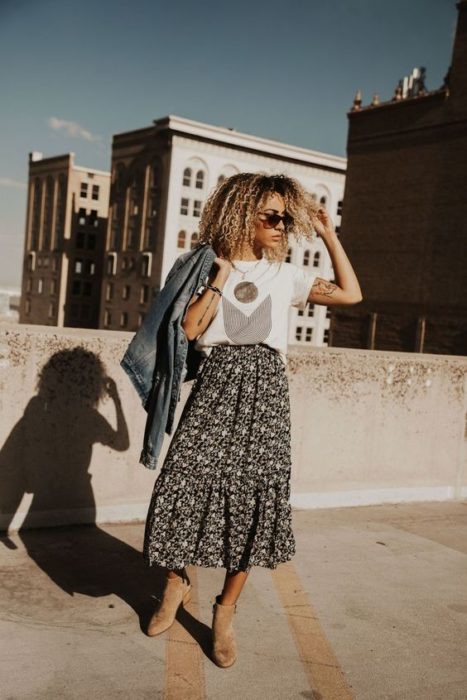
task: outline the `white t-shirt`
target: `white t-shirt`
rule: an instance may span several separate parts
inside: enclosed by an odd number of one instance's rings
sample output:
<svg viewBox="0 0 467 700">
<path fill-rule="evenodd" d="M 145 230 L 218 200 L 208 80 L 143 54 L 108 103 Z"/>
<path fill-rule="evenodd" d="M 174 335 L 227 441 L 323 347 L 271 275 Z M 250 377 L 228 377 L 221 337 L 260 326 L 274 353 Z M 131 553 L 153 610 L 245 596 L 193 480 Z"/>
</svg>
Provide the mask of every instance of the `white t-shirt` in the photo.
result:
<svg viewBox="0 0 467 700">
<path fill-rule="evenodd" d="M 195 341 L 195 348 L 207 356 L 211 351 L 212 346 L 222 344 L 249 344 L 264 343 L 279 351 L 282 361 L 287 365 L 287 356 L 289 313 L 290 305 L 304 309 L 316 275 L 290 262 L 270 262 L 264 256 L 260 261 L 232 260 L 238 270 L 232 269 L 222 291 L 223 295 L 219 300 L 215 313 L 208 327 Z M 241 281 L 253 281 L 259 290 L 255 300 L 246 303 L 238 300 L 234 294 L 234 288 Z"/>
</svg>

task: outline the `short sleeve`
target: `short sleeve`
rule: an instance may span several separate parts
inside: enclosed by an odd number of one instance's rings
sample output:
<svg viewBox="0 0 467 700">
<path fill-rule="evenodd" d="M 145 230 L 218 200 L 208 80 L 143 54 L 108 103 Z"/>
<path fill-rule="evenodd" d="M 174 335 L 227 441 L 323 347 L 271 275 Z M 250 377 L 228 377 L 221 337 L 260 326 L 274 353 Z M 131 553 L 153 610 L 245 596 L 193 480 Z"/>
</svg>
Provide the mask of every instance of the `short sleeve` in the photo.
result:
<svg viewBox="0 0 467 700">
<path fill-rule="evenodd" d="M 292 288 L 292 292 L 291 305 L 299 308 L 300 309 L 305 309 L 312 286 L 317 276 L 298 266 L 291 263 L 293 283 Z"/>
</svg>

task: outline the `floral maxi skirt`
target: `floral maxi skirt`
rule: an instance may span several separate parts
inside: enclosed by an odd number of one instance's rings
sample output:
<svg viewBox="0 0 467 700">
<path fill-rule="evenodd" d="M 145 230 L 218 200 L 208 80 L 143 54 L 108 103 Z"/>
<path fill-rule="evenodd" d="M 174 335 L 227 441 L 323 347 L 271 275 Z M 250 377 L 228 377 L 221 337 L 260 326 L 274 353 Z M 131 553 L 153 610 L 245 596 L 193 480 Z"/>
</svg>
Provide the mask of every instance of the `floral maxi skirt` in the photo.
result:
<svg viewBox="0 0 467 700">
<path fill-rule="evenodd" d="M 215 345 L 201 363 L 171 441 L 160 472 L 155 482 L 149 506 L 144 534 L 143 557 L 149 566 L 156 564 L 172 569 L 181 569 L 188 565 L 225 568 L 229 571 L 248 570 L 253 566 L 276 568 L 277 564 L 291 559 L 295 552 L 295 543 L 291 525 L 290 488 L 291 459 L 289 387 L 284 364 L 278 352 L 264 344 L 245 345 Z"/>
</svg>

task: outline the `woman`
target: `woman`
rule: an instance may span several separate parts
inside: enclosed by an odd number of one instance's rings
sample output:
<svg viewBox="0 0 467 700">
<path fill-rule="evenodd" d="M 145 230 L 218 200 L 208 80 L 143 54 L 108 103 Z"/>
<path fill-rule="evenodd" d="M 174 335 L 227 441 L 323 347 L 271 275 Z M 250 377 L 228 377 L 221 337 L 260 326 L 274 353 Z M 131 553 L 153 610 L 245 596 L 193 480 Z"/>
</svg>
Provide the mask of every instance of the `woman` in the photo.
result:
<svg viewBox="0 0 467 700">
<path fill-rule="evenodd" d="M 239 173 L 224 180 L 207 198 L 200 221 L 199 240 L 212 246 L 217 256 L 207 284 L 190 300 L 182 325 L 187 336 L 204 356 L 170 444 L 150 502 L 145 529 L 143 555 L 149 565 L 157 564 L 166 568 L 166 584 L 160 607 L 152 616 L 147 634 L 158 635 L 172 625 L 179 605 L 189 600 L 191 586 L 185 566 L 224 567 L 226 571 L 224 586 L 213 607 L 213 660 L 221 667 L 231 666 L 237 657 L 233 621 L 237 601 L 252 566 L 275 568 L 295 555 L 295 543 L 291 525 L 290 488 L 291 459 L 289 389 L 286 373 L 289 306 L 305 309 L 306 304 L 357 304 L 362 298 L 357 278 L 332 226 L 328 213 L 295 179 L 282 175 Z M 320 278 L 285 260 L 291 236 L 313 240 L 320 234 L 331 256 L 336 284 Z"/>
</svg>

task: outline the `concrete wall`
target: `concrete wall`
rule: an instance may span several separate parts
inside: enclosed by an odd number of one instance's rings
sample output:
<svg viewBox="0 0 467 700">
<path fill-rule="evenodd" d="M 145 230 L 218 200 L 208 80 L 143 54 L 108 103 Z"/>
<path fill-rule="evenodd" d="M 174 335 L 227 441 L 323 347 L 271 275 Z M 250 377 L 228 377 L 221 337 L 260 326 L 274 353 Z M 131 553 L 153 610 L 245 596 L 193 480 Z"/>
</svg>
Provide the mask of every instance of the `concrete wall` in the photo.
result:
<svg viewBox="0 0 467 700">
<path fill-rule="evenodd" d="M 156 474 L 138 463 L 146 416 L 134 388 L 119 363 L 133 333 L 6 324 L 0 326 L 0 520 L 1 529 L 89 522 L 112 522 L 144 519 Z M 467 498 L 467 471 L 465 467 L 466 357 L 335 348 L 312 348 L 308 350 L 290 349 L 288 369 L 292 418 L 293 471 L 292 502 L 295 507 L 318 507 L 426 500 L 450 500 Z M 192 384 L 185 383 L 177 410 L 177 420 Z M 166 435 L 160 466 L 171 438 Z M 106 383 L 110 391 L 101 391 Z"/>
</svg>

